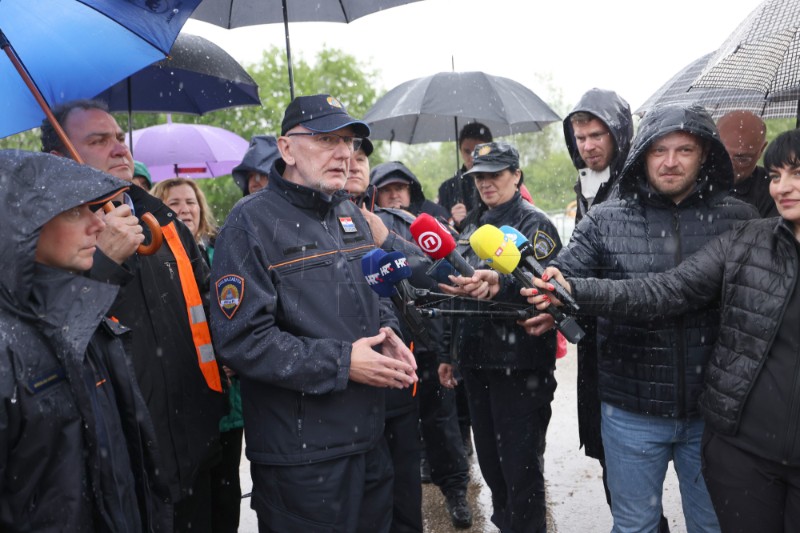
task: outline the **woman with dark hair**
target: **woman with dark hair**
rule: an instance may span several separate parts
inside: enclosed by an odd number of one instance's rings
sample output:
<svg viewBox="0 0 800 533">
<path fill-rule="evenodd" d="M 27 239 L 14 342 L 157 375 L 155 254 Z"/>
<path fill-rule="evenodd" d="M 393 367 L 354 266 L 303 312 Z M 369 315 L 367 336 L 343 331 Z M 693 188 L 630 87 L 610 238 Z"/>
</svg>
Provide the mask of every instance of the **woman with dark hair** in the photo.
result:
<svg viewBox="0 0 800 533">
<path fill-rule="evenodd" d="M 800 271 L 800 129 L 780 134 L 768 147 L 763 160 L 770 179 L 769 190 L 781 217 L 751 220 L 737 226 L 712 241 L 673 270 L 643 278 L 620 281 L 574 278 L 566 281 L 558 270 L 550 268 L 543 277 L 553 278 L 572 291 L 582 310 L 592 314 L 639 316 L 649 319 L 679 315 L 717 301 L 721 307 L 720 331 L 706 370 L 705 386 L 698 405 L 707 423 L 702 446 L 703 474 L 723 532 L 800 532 L 800 329 L 800 287 L 797 283 Z M 536 289 L 522 291 L 541 310 L 549 304 L 546 296 L 536 294 Z M 547 281 L 536 280 L 538 288 L 548 288 Z"/>
<path fill-rule="evenodd" d="M 510 320 L 489 320 L 470 316 L 457 324 L 453 341 L 458 368 L 462 375 L 471 417 L 475 449 L 482 474 L 491 491 L 493 508 L 492 522 L 502 531 L 546 532 L 546 512 L 543 471 L 545 436 L 552 412 L 550 406 L 556 386 L 555 377 L 556 333 L 552 331 L 538 338 L 526 336 L 523 328 Z M 522 198 L 520 188 L 523 178 L 517 150 L 505 141 L 477 145 L 473 154 L 473 165 L 466 175 L 473 177 L 480 197 L 476 207 L 465 217 L 458 250 L 473 267 L 478 268 L 485 264 L 465 242 L 482 225 L 512 226 L 526 236 L 537 250 L 537 259 L 544 264 L 556 256 L 561 247 L 557 231 L 545 213 Z M 455 385 L 452 365 L 444 363 L 439 368 L 440 383 L 451 388 Z M 525 303 L 515 290 L 496 295 L 496 300 Z"/>
</svg>

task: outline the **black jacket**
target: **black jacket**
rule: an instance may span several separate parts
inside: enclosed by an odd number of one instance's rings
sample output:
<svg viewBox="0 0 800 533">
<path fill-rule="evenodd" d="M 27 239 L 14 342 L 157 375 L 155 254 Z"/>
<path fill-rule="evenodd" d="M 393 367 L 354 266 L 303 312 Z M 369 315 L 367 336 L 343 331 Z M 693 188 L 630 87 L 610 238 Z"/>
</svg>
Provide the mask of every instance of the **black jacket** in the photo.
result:
<svg viewBox="0 0 800 533">
<path fill-rule="evenodd" d="M 450 212 L 453 206 L 458 203 L 464 203 L 468 212 L 477 207 L 480 201 L 480 197 L 472 175 L 464 175 L 467 170 L 464 165 L 450 178 L 444 181 L 440 186 L 438 192 L 438 204 L 446 210 L 448 219 L 450 216 Z"/>
<path fill-rule="evenodd" d="M 177 501 L 186 496 L 200 469 L 206 468 L 218 460 L 219 444 L 219 421 L 226 411 L 226 397 L 208 387 L 199 367 L 198 358 L 191 334 L 187 311 L 178 273 L 176 259 L 165 242 L 155 254 L 148 256 L 135 254 L 121 265 L 115 263 L 98 250 L 90 274 L 92 278 L 120 285 L 120 292 L 108 314 L 132 330 L 132 357 L 139 385 L 146 400 L 157 431 L 157 440 L 164 464 L 161 473 L 164 481 L 169 484 L 172 500 Z M 207 303 L 208 268 L 191 233 L 164 203 L 137 187 L 131 187 L 128 192 L 134 203 L 136 214 L 151 213 L 162 226 L 174 222 L 182 243 L 191 262 L 198 288 Z"/>
<path fill-rule="evenodd" d="M 715 239 L 676 268 L 665 273 L 623 283 L 598 283 L 594 280 L 571 280 L 575 296 L 586 309 L 596 313 L 635 314 L 654 320 L 660 320 L 706 306 L 710 302 L 722 302 L 720 329 L 706 371 L 706 387 L 700 399 L 700 408 L 710 428 L 725 436 L 735 437 L 732 442 L 761 457 L 791 465 L 800 465 L 800 367 L 798 353 L 797 322 L 786 323 L 786 313 L 791 304 L 797 317 L 798 246 L 791 225 L 777 218 L 749 221 Z"/>
<path fill-rule="evenodd" d="M 6 151 L 0 153 L 0 267 L 5 274 L 0 281 L 0 506 L 0 531 L 171 531 L 172 509 L 164 503 L 168 491 L 156 483 L 159 464 L 153 425 L 135 379 L 131 362 L 122 345 L 128 330 L 104 317 L 117 295 L 118 287 L 33 262 L 41 227 L 55 215 L 86 202 L 116 192 L 127 183 L 80 164 L 53 155 Z"/>
<path fill-rule="evenodd" d="M 592 208 L 574 230 L 570 243 L 552 263 L 569 276 L 617 279 L 639 278 L 674 267 L 715 236 L 724 233 L 736 222 L 756 217 L 755 208 L 727 195 L 733 176 L 731 163 L 709 115 L 700 108 L 665 107 L 651 112 L 644 118 L 619 181 L 620 197 Z M 614 319 L 604 316 L 598 317 L 599 386 L 601 400 L 628 411 L 655 416 L 680 418 L 697 416 L 697 399 L 702 389 L 704 369 L 713 343 L 718 333 L 719 314 L 715 305 L 667 320 Z M 643 168 L 647 149 L 654 140 L 674 131 L 687 131 L 707 142 L 708 152 L 695 191 L 677 205 L 649 187 Z"/>
<path fill-rule="evenodd" d="M 735 184 L 731 190 L 731 195 L 755 206 L 761 217 L 766 218 L 779 216 L 775 202 L 769 192 L 769 185 L 770 181 L 767 171 L 762 167 L 756 166 L 753 172 L 750 176 Z"/>
<path fill-rule="evenodd" d="M 365 282 L 360 259 L 375 246 L 372 235 L 359 209 L 342 190 L 331 196 L 282 179 L 285 163 L 280 158 L 273 167 L 268 188 L 244 198 L 233 208 L 217 238 L 212 280 L 216 301 L 211 310 L 212 334 L 221 359 L 240 376 L 248 459 L 259 464 L 302 464 L 362 453 L 374 447 L 383 434 L 384 412 L 384 390 L 349 380 L 351 344 L 359 338 L 376 335 L 383 324 L 399 329 L 395 318 Z"/>
<path fill-rule="evenodd" d="M 467 318 L 459 321 L 454 338 L 455 350 L 460 367 L 484 368 L 539 369 L 551 373 L 555 367 L 556 336 L 553 330 L 539 337 L 529 336 L 513 319 L 491 320 L 480 318 Z M 497 226 L 510 225 L 525 235 L 532 244 L 542 250 L 542 256 L 537 260 L 545 266 L 562 249 L 557 231 L 545 213 L 528 202 L 517 192 L 511 200 L 489 211 L 483 203 L 465 218 L 465 229 L 459 238 L 457 249 L 474 268 L 488 268 L 469 246 L 469 238 L 474 231 L 485 224 Z M 526 308 L 526 302 L 519 294 L 519 289 L 515 288 L 498 294 L 494 300 L 517 303 Z M 550 380 L 551 387 L 546 393 L 551 395 L 555 387 L 555 380 Z"/>
<path fill-rule="evenodd" d="M 612 192 L 617 179 L 625 163 L 633 134 L 633 125 L 631 111 L 627 102 L 612 91 L 594 88 L 584 94 L 581 99 L 563 121 L 564 136 L 569 154 L 575 167 L 579 172 L 587 167 L 580 155 L 574 136 L 571 120 L 571 116 L 578 112 L 586 112 L 595 116 L 607 126 L 613 138 L 616 152 L 611 162 L 609 179 L 599 189 L 593 200 L 593 205 L 601 203 L 612 196 Z M 577 201 L 576 222 L 579 222 L 589 208 L 588 201 L 582 194 L 579 176 L 574 187 Z"/>
</svg>

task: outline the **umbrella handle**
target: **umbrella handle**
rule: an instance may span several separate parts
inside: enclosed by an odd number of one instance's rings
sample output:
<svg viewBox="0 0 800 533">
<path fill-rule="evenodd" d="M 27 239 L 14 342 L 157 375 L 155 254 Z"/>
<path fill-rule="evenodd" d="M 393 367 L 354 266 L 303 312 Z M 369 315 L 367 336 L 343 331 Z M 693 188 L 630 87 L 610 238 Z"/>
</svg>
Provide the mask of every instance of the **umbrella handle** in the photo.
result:
<svg viewBox="0 0 800 533">
<path fill-rule="evenodd" d="M 154 216 L 150 213 L 144 213 L 141 217 L 142 222 L 147 226 L 151 233 L 151 241 L 148 245 L 143 244 L 139 245 L 137 249 L 138 254 L 147 256 L 152 255 L 160 248 L 163 242 L 163 235 L 160 226 Z M 104 212 L 107 213 L 114 209 L 114 205 L 110 202 L 103 205 Z"/>
</svg>

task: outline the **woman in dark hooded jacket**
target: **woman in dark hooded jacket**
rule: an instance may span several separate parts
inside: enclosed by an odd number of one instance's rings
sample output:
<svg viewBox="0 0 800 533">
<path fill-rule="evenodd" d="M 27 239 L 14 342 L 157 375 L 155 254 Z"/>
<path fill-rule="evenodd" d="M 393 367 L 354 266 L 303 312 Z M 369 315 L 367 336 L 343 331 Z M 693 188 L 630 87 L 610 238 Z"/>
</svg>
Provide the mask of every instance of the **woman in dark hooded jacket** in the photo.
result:
<svg viewBox="0 0 800 533">
<path fill-rule="evenodd" d="M 119 288 L 79 275 L 91 267 L 95 245 L 104 223 L 89 208 L 88 203 L 103 203 L 130 184 L 109 175 L 56 156 L 18 151 L 1 151 L 0 160 L 0 267 L 5 274 L 0 281 L 0 496 L 0 531 L 97 531 L 130 532 L 171 530 L 172 509 L 164 503 L 168 494 L 165 487 L 153 485 L 160 462 L 156 451 L 153 425 L 135 379 L 132 365 L 122 346 L 129 330 L 104 316 L 116 297 Z"/>
<path fill-rule="evenodd" d="M 277 141 L 274 136 L 262 135 L 256 135 L 251 138 L 250 145 L 241 162 L 232 172 L 233 179 L 242 191 L 244 196 L 255 193 L 266 187 L 272 165 L 280 156 L 277 146 Z"/>
</svg>

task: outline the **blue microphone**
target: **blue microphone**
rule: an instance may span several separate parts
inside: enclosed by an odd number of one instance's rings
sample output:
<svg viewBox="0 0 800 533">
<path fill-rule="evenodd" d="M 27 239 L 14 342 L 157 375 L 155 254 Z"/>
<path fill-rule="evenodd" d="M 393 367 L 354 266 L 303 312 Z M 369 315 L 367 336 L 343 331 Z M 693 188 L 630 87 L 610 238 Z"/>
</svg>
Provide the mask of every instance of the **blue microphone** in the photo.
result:
<svg viewBox="0 0 800 533">
<path fill-rule="evenodd" d="M 514 243 L 520 252 L 522 260 L 532 274 L 540 278 L 544 272 L 544 268 L 535 258 L 535 251 L 534 247 L 524 235 L 516 229 L 508 225 L 504 225 L 499 228 L 505 235 L 506 239 Z M 563 302 L 566 307 L 575 312 L 579 311 L 579 306 L 569 293 L 558 282 L 553 282 L 552 284 L 559 299 Z"/>
</svg>

